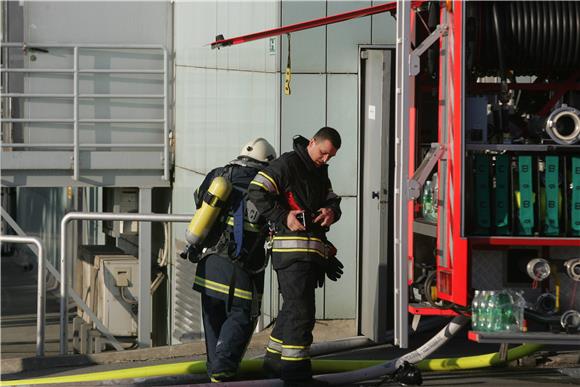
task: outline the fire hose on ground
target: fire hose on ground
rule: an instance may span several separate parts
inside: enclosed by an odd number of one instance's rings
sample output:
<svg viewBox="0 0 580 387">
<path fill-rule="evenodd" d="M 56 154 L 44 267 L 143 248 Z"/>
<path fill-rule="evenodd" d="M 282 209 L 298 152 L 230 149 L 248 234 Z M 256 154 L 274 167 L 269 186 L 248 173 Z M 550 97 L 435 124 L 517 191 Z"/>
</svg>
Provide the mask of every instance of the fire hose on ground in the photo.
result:
<svg viewBox="0 0 580 387">
<path fill-rule="evenodd" d="M 420 371 L 449 371 L 482 368 L 497 365 L 504 363 L 499 353 L 491 353 L 482 355 L 454 358 L 424 359 L 443 345 L 470 320 L 463 316 L 458 316 L 421 347 L 396 359 L 387 361 L 367 360 L 312 360 L 312 366 L 314 374 L 326 374 L 314 377 L 334 385 L 343 385 L 359 381 L 377 379 L 393 373 L 405 362 L 414 363 Z M 140 367 L 126 369 L 82 374 L 21 380 L 5 380 L 0 382 L 0 386 L 32 385 L 108 381 L 123 379 L 126 386 L 128 379 L 137 379 L 141 381 L 145 378 L 162 377 L 170 377 L 180 375 L 206 374 L 206 361 L 189 361 L 170 364 Z M 540 349 L 542 345 L 532 344 L 524 344 L 508 351 L 506 362 L 510 362 L 530 355 Z M 220 383 L 224 386 L 248 385 L 253 386 L 274 386 L 283 384 L 281 380 L 272 379 L 237 382 Z M 243 360 L 240 366 L 240 374 L 259 374 L 262 366 L 262 360 Z M 360 338 L 355 338 L 356 345 L 360 346 L 361 342 Z M 214 383 L 210 386 L 216 386 L 221 385 Z M 345 347 L 344 343 L 340 346 Z"/>
</svg>

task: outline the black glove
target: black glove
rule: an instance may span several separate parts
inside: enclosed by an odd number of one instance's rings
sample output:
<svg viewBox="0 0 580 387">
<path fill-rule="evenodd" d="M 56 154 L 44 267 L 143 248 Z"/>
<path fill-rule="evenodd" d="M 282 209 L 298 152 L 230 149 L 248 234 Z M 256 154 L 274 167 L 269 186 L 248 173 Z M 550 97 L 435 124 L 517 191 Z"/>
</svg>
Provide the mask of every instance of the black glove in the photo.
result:
<svg viewBox="0 0 580 387">
<path fill-rule="evenodd" d="M 333 281 L 337 281 L 342 276 L 344 267 L 342 263 L 335 257 L 337 256 L 332 256 L 327 259 L 325 270 L 326 268 L 326 274 L 329 279 Z"/>
<path fill-rule="evenodd" d="M 324 269 L 321 267 L 320 266 L 317 270 L 317 280 L 316 278 L 317 287 L 322 288 L 324 285 L 326 273 L 325 269 Z"/>
</svg>

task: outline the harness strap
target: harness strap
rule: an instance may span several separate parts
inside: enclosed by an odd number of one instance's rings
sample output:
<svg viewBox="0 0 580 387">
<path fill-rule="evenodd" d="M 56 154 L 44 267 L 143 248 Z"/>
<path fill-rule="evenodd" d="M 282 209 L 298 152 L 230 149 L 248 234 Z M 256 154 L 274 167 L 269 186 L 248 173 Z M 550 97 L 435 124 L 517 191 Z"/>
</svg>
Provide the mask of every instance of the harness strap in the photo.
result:
<svg viewBox="0 0 580 387">
<path fill-rule="evenodd" d="M 235 209 L 233 219 L 234 217 L 234 240 L 236 244 L 235 257 L 239 257 L 242 249 L 244 237 L 244 226 L 245 202 L 245 197 L 242 197 L 238 204 L 237 208 Z"/>
</svg>

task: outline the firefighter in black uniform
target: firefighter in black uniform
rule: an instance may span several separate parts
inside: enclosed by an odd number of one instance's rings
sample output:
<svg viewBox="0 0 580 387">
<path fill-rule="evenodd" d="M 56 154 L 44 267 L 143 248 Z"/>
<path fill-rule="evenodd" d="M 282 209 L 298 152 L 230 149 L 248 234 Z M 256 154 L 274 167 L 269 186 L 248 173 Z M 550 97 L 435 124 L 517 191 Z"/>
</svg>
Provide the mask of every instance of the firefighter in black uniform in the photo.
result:
<svg viewBox="0 0 580 387">
<path fill-rule="evenodd" d="M 276 226 L 276 232 L 272 241 L 272 264 L 277 273 L 280 290 L 284 301 L 266 349 L 264 370 L 269 377 L 282 377 L 286 385 L 320 385 L 324 383 L 312 379 L 309 349 L 313 339 L 312 332 L 315 322 L 315 288 L 323 283 L 325 275 L 335 281 L 341 276 L 343 267 L 336 257 L 336 250 L 325 237 L 328 227 L 341 217 L 340 198 L 333 192 L 327 170 L 327 162 L 335 155 L 341 144 L 340 134 L 334 128 L 322 127 L 310 141 L 300 135 L 294 138 L 294 151 L 285 153 L 256 175 L 249 188 L 249 199 L 256 207 L 260 214 Z"/>
<path fill-rule="evenodd" d="M 249 184 L 257 173 L 276 157 L 275 149 L 263 138 L 257 138 L 244 146 L 239 157 L 224 167 L 212 170 L 195 193 L 196 208 L 200 208 L 202 200 L 214 177 L 223 176 L 231 182 L 233 188 L 217 222 L 212 228 L 204 243 L 205 249 L 202 254 L 193 260 L 198 261 L 193 288 L 201 293 L 203 321 L 206 342 L 207 360 L 207 372 L 212 382 L 220 382 L 233 379 L 250 340 L 260 312 L 260 307 L 264 284 L 264 269 L 266 264 L 264 244 L 268 231 L 268 226 L 264 220 L 247 200 L 247 190 Z"/>
</svg>

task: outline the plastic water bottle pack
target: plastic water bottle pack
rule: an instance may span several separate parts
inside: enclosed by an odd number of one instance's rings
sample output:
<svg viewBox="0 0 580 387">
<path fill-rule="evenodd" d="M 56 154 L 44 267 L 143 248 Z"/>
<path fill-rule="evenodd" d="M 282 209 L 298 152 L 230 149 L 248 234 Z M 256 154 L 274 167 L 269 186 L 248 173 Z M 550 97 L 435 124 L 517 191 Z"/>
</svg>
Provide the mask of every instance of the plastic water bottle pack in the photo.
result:
<svg viewBox="0 0 580 387">
<path fill-rule="evenodd" d="M 474 331 L 487 332 L 518 332 L 523 330 L 524 309 L 525 301 L 521 292 L 509 289 L 507 290 L 498 290 L 482 291 L 476 290 L 472 303 L 472 328 Z"/>
</svg>

